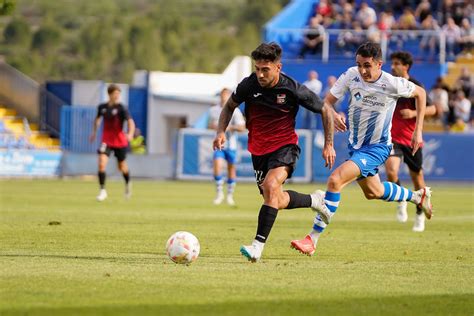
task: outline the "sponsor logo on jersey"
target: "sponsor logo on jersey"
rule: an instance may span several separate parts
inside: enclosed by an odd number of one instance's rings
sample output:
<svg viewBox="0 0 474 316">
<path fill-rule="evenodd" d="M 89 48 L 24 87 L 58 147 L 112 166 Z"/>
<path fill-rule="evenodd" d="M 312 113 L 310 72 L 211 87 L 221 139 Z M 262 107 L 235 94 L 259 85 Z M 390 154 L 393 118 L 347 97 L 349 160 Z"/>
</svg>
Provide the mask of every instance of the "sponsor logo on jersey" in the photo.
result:
<svg viewBox="0 0 474 316">
<path fill-rule="evenodd" d="M 359 101 L 362 97 L 362 96 L 358 91 L 354 96 L 357 101 Z"/>
<path fill-rule="evenodd" d="M 277 104 L 285 104 L 286 102 L 286 94 L 277 94 Z"/>
<path fill-rule="evenodd" d="M 365 167 L 367 165 L 367 161 L 364 157 L 362 160 L 361 158 L 361 161 Z"/>
<path fill-rule="evenodd" d="M 351 80 L 355 82 L 360 82 L 360 81 L 359 77 L 355 77 Z"/>
<path fill-rule="evenodd" d="M 262 95 L 262 93 L 257 93 L 252 95 L 254 96 L 252 97 L 256 98 Z"/>
</svg>

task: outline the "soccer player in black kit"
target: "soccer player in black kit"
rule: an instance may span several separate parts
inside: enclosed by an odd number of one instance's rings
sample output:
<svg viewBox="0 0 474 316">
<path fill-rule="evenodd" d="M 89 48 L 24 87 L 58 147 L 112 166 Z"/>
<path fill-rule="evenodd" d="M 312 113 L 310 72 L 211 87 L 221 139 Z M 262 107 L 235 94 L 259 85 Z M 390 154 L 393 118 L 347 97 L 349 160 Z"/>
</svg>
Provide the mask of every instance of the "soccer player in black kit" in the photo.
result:
<svg viewBox="0 0 474 316">
<path fill-rule="evenodd" d="M 335 158 L 335 151 L 333 147 L 333 138 L 335 121 L 337 127 L 344 125 L 343 118 L 339 117 L 329 105 L 323 104 L 322 100 L 307 88 L 281 72 L 281 47 L 275 43 L 262 43 L 250 54 L 255 64 L 255 71 L 248 77 L 242 80 L 224 106 L 219 119 L 216 135 L 213 144 L 214 150 L 220 150 L 226 141 L 225 132 L 235 108 L 245 101 L 245 113 L 248 132 L 248 149 L 251 154 L 257 184 L 264 200 L 259 213 L 256 237 L 250 246 L 241 246 L 240 252 L 249 260 L 255 262 L 259 260 L 279 209 L 308 208 L 312 206 L 312 199 L 311 195 L 283 189 L 282 184 L 291 176 L 300 153 L 297 135 L 295 131 L 295 118 L 300 104 L 312 112 L 321 114 L 323 119 L 325 140 L 323 155 L 327 167 L 332 168 Z"/>
</svg>

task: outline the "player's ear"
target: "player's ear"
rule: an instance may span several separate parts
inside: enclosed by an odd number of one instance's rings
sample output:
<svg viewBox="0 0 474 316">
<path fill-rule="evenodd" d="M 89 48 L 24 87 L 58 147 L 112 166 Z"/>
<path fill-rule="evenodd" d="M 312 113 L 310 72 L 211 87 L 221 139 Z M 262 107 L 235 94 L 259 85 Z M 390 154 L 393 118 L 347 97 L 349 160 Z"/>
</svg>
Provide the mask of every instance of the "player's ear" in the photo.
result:
<svg viewBox="0 0 474 316">
<path fill-rule="evenodd" d="M 376 60 L 378 69 L 381 69 L 382 67 L 383 61 L 381 60 Z"/>
<path fill-rule="evenodd" d="M 275 65 L 277 66 L 277 70 L 280 71 L 281 71 L 282 67 L 282 63 L 280 62 L 279 62 Z"/>
</svg>

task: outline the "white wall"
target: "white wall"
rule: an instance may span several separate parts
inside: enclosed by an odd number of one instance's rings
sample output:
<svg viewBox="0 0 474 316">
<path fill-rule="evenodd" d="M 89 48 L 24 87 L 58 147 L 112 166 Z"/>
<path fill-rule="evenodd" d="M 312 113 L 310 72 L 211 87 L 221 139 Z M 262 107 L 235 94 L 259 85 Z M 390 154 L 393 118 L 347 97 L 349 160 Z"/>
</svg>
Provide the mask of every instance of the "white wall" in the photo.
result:
<svg viewBox="0 0 474 316">
<path fill-rule="evenodd" d="M 209 107 L 217 102 L 217 97 L 203 99 L 205 98 L 196 98 L 192 99 L 186 98 L 175 98 L 155 95 L 149 97 L 148 109 L 147 134 L 147 149 L 150 154 L 169 154 L 168 150 L 171 146 L 169 137 L 173 132 L 168 129 L 167 121 L 167 117 L 185 117 L 188 124 L 190 124 L 197 120 Z"/>
</svg>

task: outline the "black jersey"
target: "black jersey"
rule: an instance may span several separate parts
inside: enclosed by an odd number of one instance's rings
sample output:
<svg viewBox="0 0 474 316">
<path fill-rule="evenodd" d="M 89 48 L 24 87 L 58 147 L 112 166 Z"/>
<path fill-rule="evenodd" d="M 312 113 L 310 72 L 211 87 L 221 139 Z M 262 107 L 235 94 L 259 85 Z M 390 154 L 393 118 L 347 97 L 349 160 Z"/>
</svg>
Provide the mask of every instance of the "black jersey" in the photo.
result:
<svg viewBox="0 0 474 316">
<path fill-rule="evenodd" d="M 295 118 L 300 105 L 315 113 L 321 113 L 323 103 L 320 97 L 315 94 L 306 87 L 285 74 L 281 73 L 277 85 L 271 88 L 265 88 L 260 85 L 254 72 L 249 76 L 241 81 L 232 95 L 233 101 L 239 104 L 243 102 L 246 104 L 245 111 L 247 127 L 249 132 L 248 149 L 253 155 L 263 155 L 274 151 L 283 146 L 290 144 L 297 144 L 298 138 L 295 132 Z"/>
</svg>

